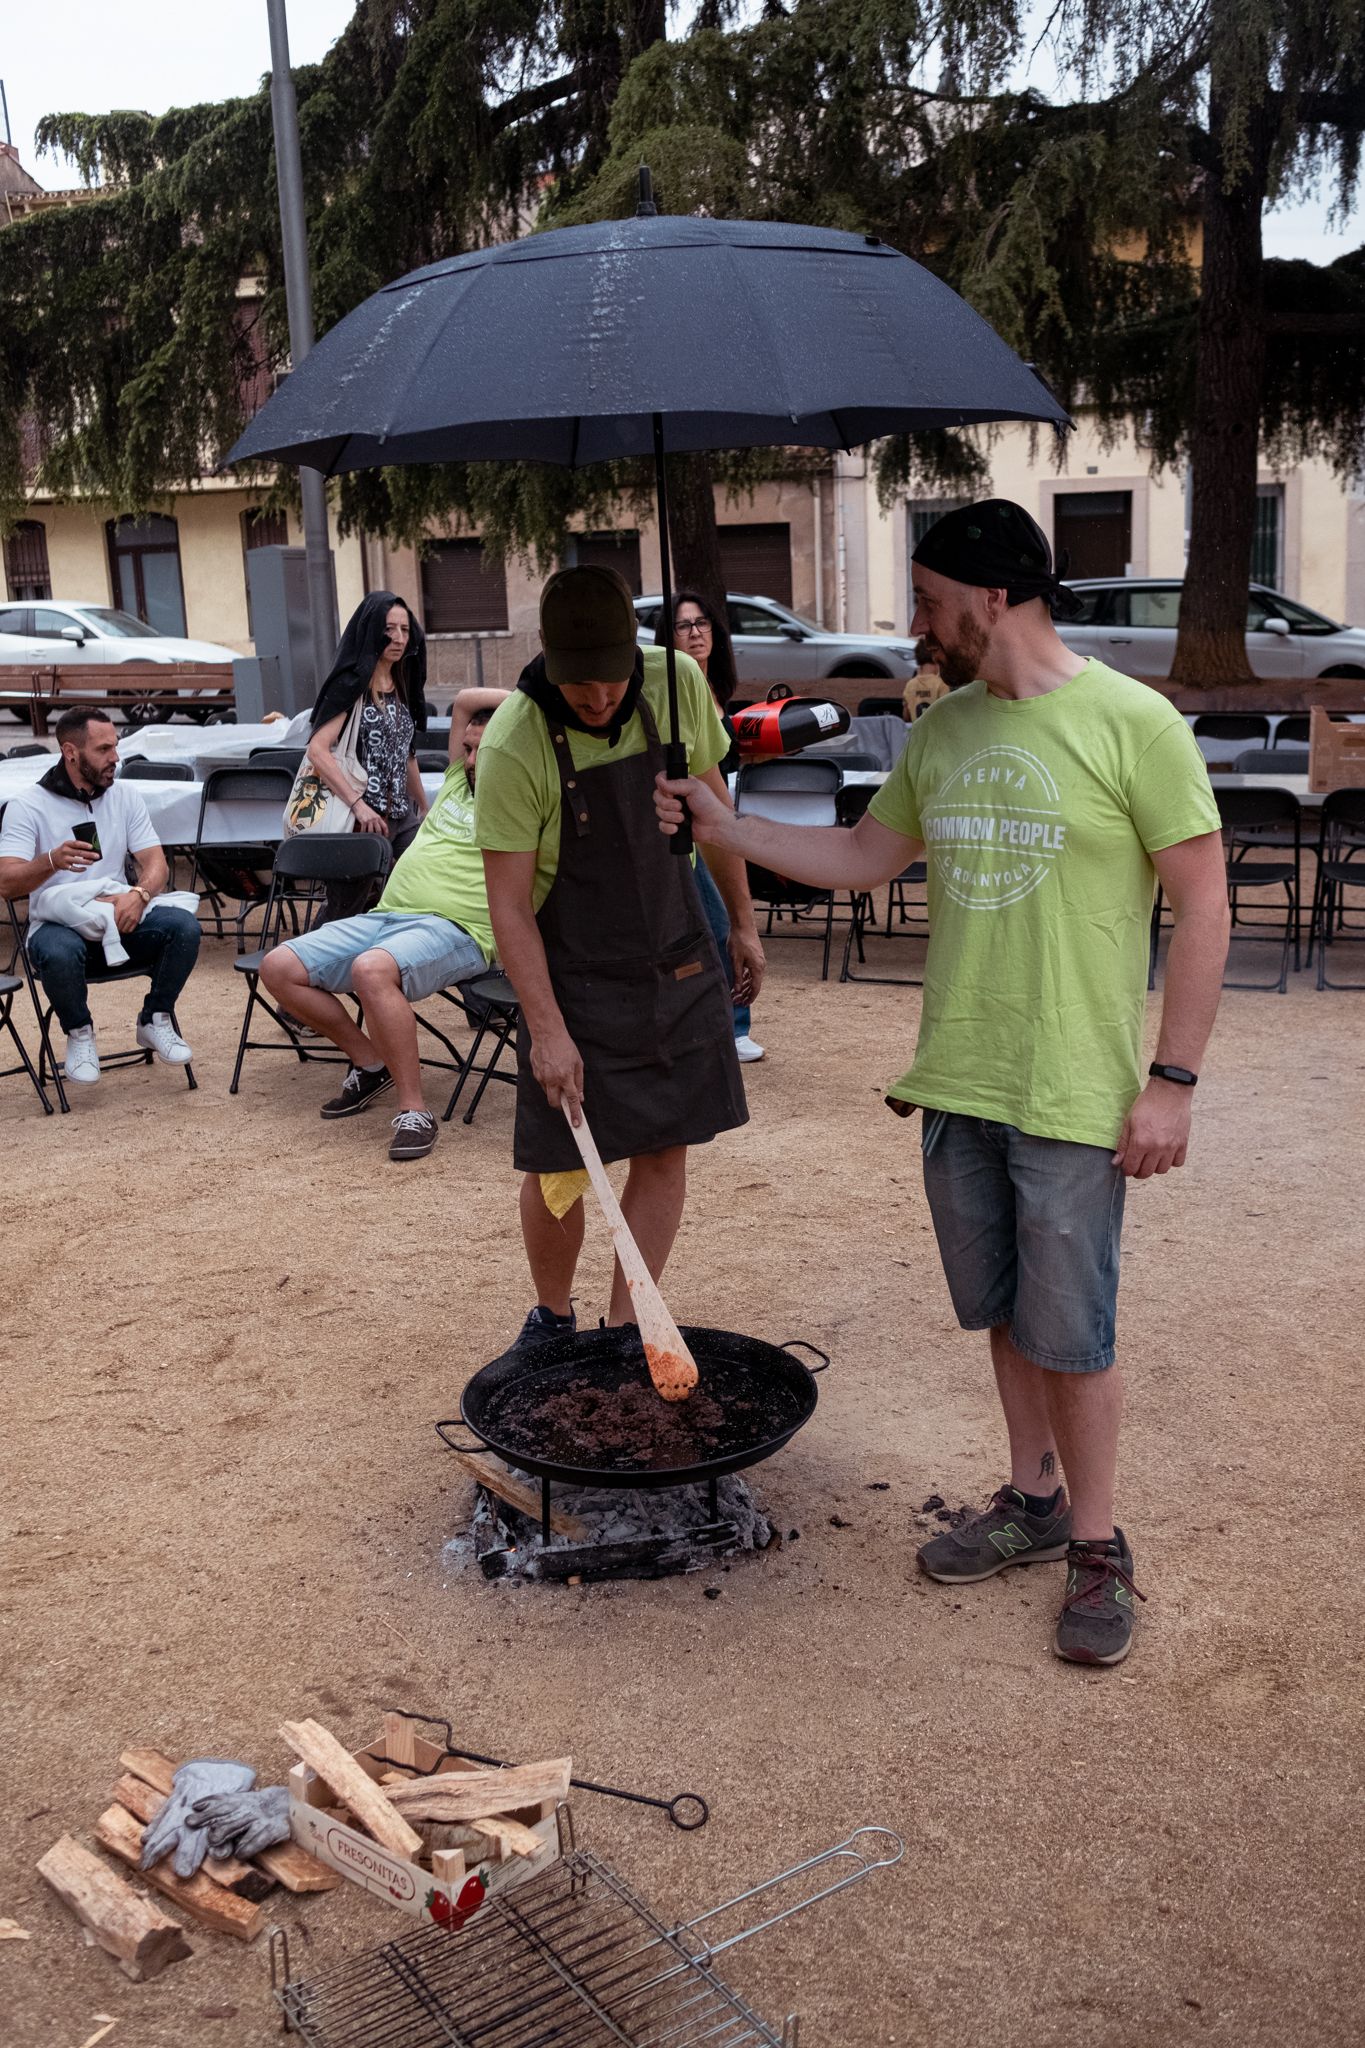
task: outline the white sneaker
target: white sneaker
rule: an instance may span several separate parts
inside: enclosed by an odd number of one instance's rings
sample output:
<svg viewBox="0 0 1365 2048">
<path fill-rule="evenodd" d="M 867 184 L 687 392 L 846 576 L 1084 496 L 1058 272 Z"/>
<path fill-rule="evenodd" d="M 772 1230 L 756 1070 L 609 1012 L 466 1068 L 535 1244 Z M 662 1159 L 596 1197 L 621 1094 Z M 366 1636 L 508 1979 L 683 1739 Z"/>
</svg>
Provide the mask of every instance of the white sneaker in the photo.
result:
<svg viewBox="0 0 1365 2048">
<path fill-rule="evenodd" d="M 752 1063 L 763 1060 L 766 1050 L 749 1036 L 736 1038 L 735 1045 L 738 1058 L 741 1063 Z"/>
<path fill-rule="evenodd" d="M 94 1025 L 73 1029 L 67 1035 L 63 1074 L 68 1081 L 84 1084 L 94 1084 L 100 1079 L 100 1067 Z"/>
<path fill-rule="evenodd" d="M 135 1035 L 138 1045 L 152 1050 L 158 1059 L 171 1065 L 188 1065 L 192 1058 L 191 1048 L 177 1033 L 167 1013 L 155 1013 L 149 1022 L 138 1024 Z"/>
</svg>

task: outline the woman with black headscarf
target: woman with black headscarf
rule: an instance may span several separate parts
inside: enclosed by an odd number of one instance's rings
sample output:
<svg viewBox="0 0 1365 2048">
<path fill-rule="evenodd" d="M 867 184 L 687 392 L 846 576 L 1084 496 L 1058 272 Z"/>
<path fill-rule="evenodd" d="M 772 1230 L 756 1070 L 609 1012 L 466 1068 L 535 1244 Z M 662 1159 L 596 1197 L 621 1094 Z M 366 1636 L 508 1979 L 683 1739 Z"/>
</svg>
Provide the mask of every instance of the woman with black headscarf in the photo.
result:
<svg viewBox="0 0 1365 2048">
<path fill-rule="evenodd" d="M 425 730 L 426 649 L 423 632 L 406 603 L 389 590 L 367 594 L 343 631 L 334 663 L 312 711 L 308 759 L 326 785 L 348 804 L 357 830 L 387 837 L 396 861 L 412 842 L 427 808 L 416 756 L 416 734 Z M 334 885 L 328 889 L 324 921 L 357 914 L 366 908 L 374 886 L 368 882 Z M 362 706 L 356 742 L 365 784 L 360 791 L 335 755 L 343 728 L 359 701 Z"/>
</svg>

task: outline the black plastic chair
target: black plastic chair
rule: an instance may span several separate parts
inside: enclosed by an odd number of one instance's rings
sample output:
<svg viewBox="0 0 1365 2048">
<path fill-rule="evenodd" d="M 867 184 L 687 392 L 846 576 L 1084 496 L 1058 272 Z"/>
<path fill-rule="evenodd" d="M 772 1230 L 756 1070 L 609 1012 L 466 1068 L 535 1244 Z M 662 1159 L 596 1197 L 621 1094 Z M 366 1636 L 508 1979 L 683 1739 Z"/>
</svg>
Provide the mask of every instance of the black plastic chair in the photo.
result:
<svg viewBox="0 0 1365 2048">
<path fill-rule="evenodd" d="M 256 950 L 239 952 L 232 965 L 247 981 L 247 998 L 229 1092 L 236 1095 L 246 1053 L 257 1050 L 293 1052 L 300 1063 L 346 1063 L 344 1054 L 327 1042 L 327 1050 L 314 1050 L 312 1042 L 303 1043 L 279 1010 L 259 989 L 260 971 L 265 955 L 283 940 L 285 914 L 291 915 L 291 935 L 320 907 L 327 884 L 382 878 L 392 865 L 389 840 L 377 834 L 308 834 L 283 840 L 275 851 L 269 892 L 264 911 L 260 945 Z M 253 1009 L 262 1008 L 284 1035 L 282 1039 L 252 1040 L 249 1035 Z"/>
<path fill-rule="evenodd" d="M 816 825 L 834 825 L 838 817 L 836 799 L 842 783 L 842 769 L 834 761 L 793 757 L 742 764 L 735 779 L 734 799 L 736 812 L 782 819 L 783 813 L 791 814 L 792 822 Z M 836 892 L 792 881 L 756 864 L 748 863 L 748 878 L 754 907 L 767 911 L 767 933 L 771 936 L 775 917 L 790 917 L 794 925 L 822 911 L 823 915 L 812 930 L 794 931 L 791 936 L 823 940 L 821 980 L 828 980 Z"/>
<path fill-rule="evenodd" d="M 845 752 L 818 746 L 802 749 L 799 758 L 803 760 L 830 760 L 845 774 L 852 772 L 883 772 L 883 764 L 878 757 L 868 752 L 854 750 Z"/>
<path fill-rule="evenodd" d="M 1277 744 L 1273 747 L 1246 750 L 1235 757 L 1233 768 L 1234 773 L 1263 775 L 1278 774 L 1307 775 L 1309 767 L 1309 752 L 1307 748 L 1298 749 Z"/>
<path fill-rule="evenodd" d="M 924 861 L 914 861 L 892 878 L 888 888 L 885 925 L 880 932 L 873 892 L 856 892 L 853 897 L 853 913 L 846 939 L 839 980 L 894 986 L 922 986 L 922 976 L 887 976 L 853 972 L 852 959 L 855 946 L 860 965 L 866 962 L 864 939 L 870 935 L 891 939 L 910 938 L 928 939 L 927 900 L 910 898 L 907 891 L 926 887 L 927 867 Z M 837 800 L 838 823 L 852 829 L 866 812 L 877 790 L 866 784 L 840 789 Z"/>
<path fill-rule="evenodd" d="M 473 1027 L 475 1035 L 441 1119 L 450 1122 L 467 1080 L 474 1074 L 479 1074 L 478 1085 L 462 1120 L 466 1126 L 471 1125 L 490 1080 L 516 1085 L 516 1071 L 502 1072 L 499 1065 L 505 1048 L 514 1047 L 520 1020 L 520 1011 L 512 985 L 501 969 L 491 969 L 462 983 L 444 994 L 461 1008 Z M 481 1068 L 478 1057 L 488 1039 L 492 1044 Z"/>
<path fill-rule="evenodd" d="M 139 757 L 120 762 L 119 778 L 123 780 L 174 781 L 193 782 L 195 778 L 193 766 L 187 762 L 170 761 L 158 762 Z"/>
<path fill-rule="evenodd" d="M 288 770 L 292 776 L 296 776 L 306 754 L 306 746 L 278 746 L 264 745 L 251 748 L 247 758 L 247 766 L 272 765 Z"/>
<path fill-rule="evenodd" d="M 27 1075 L 47 1116 L 55 1114 L 52 1104 L 13 1019 L 13 999 L 26 985 L 24 978 L 7 973 L 0 975 L 0 1029 L 8 1033 L 19 1055 L 19 1064 L 0 1070 L 0 1079 L 7 1079 L 22 1073 Z"/>
<path fill-rule="evenodd" d="M 1242 739 L 1268 745 L 1270 737 L 1270 719 L 1263 714 L 1221 714 L 1205 713 L 1196 717 L 1193 726 L 1194 737 L 1227 740 Z"/>
<path fill-rule="evenodd" d="M 1281 717 L 1274 731 L 1273 744 L 1276 748 L 1298 745 L 1308 746 L 1310 739 L 1310 718 L 1308 714 L 1296 715 Z"/>
<path fill-rule="evenodd" d="M 423 773 L 444 774 L 451 764 L 448 753 L 435 750 L 419 750 L 416 756 L 419 771 Z"/>
<path fill-rule="evenodd" d="M 1350 788 L 1329 792 L 1323 802 L 1317 847 L 1318 869 L 1308 934 L 1307 961 L 1311 966 L 1315 944 L 1318 950 L 1316 989 L 1365 992 L 1365 983 L 1333 982 L 1327 974 L 1327 945 L 1365 942 L 1365 929 L 1346 924 L 1347 889 L 1365 890 L 1365 789 Z"/>
<path fill-rule="evenodd" d="M 283 829 L 283 814 L 297 772 L 281 765 L 248 764 L 212 769 L 204 780 L 198 821 L 191 853 L 191 888 L 202 882 L 209 899 L 218 937 L 224 936 L 223 923 L 226 902 L 236 900 L 238 907 L 232 918 L 239 952 L 246 949 L 246 922 L 254 910 L 263 910 L 270 896 L 275 850 Z M 204 842 L 204 831 L 211 805 L 229 802 L 267 802 L 278 805 L 280 828 L 267 840 L 247 842 Z"/>
<path fill-rule="evenodd" d="M 1214 789 L 1225 841 L 1229 897 L 1233 915 L 1232 943 L 1264 943 L 1274 927 L 1253 924 L 1244 931 L 1237 930 L 1241 891 L 1284 888 L 1286 895 L 1286 910 L 1278 979 L 1269 983 L 1224 980 L 1225 987 L 1285 992 L 1291 950 L 1296 971 L 1300 963 L 1300 903 L 1301 815 L 1298 800 L 1288 791 L 1276 789 Z M 1293 862 L 1258 859 L 1267 842 L 1257 835 L 1267 829 L 1287 835 L 1283 843 L 1293 849 Z"/>
<path fill-rule="evenodd" d="M 867 696 L 860 700 L 857 706 L 856 715 L 860 717 L 891 716 L 904 717 L 903 696 Z"/>
<path fill-rule="evenodd" d="M 42 744 L 24 743 L 13 747 L 8 750 L 8 759 L 17 759 L 35 757 L 51 753 L 54 764 L 59 757 L 57 753 Z"/>
<path fill-rule="evenodd" d="M 62 1114 L 70 1112 L 62 1073 L 52 1041 L 52 1026 L 55 1010 L 42 991 L 41 984 L 27 952 L 27 928 L 21 924 L 14 902 L 6 904 L 15 944 L 14 961 L 21 966 L 39 1024 L 40 1046 L 37 1080 L 41 1093 L 50 1075 Z M 135 1045 L 112 1053 L 99 1051 L 100 1073 L 131 1066 L 151 1066 L 155 1060 L 151 1049 Z M 101 962 L 87 966 L 87 982 L 93 986 L 147 977 L 147 970 L 131 963 L 111 968 Z M 192 1092 L 198 1088 L 191 1063 L 183 1067 L 187 1088 Z M 174 1009 L 169 1016 L 178 1035 L 180 1029 Z"/>
</svg>

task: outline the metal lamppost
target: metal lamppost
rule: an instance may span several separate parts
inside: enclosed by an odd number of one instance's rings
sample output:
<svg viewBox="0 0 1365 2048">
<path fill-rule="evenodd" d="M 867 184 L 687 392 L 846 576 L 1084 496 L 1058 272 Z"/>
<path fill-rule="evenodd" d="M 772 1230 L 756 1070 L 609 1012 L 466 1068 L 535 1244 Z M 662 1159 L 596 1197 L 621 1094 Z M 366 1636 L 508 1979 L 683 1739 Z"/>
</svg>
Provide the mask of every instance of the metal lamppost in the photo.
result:
<svg viewBox="0 0 1365 2048">
<path fill-rule="evenodd" d="M 272 66 L 271 96 L 290 345 L 293 366 L 301 364 L 315 342 L 296 99 L 290 67 L 285 0 L 267 0 Z M 303 466 L 299 468 L 315 684 L 319 688 L 334 658 L 339 631 L 331 564 L 325 483 L 320 471 Z"/>
</svg>

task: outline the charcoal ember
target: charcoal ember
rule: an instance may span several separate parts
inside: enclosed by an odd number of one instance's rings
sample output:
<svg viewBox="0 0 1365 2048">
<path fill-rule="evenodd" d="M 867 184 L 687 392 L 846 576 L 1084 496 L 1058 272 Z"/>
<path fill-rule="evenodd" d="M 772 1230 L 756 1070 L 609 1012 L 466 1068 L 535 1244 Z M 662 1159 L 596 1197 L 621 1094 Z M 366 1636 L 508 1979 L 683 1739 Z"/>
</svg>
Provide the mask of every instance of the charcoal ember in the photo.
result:
<svg viewBox="0 0 1365 2048">
<path fill-rule="evenodd" d="M 937 1494 L 931 1494 L 922 1504 L 920 1513 L 929 1513 L 944 1509 L 946 1505 L 944 1498 Z"/>
</svg>

